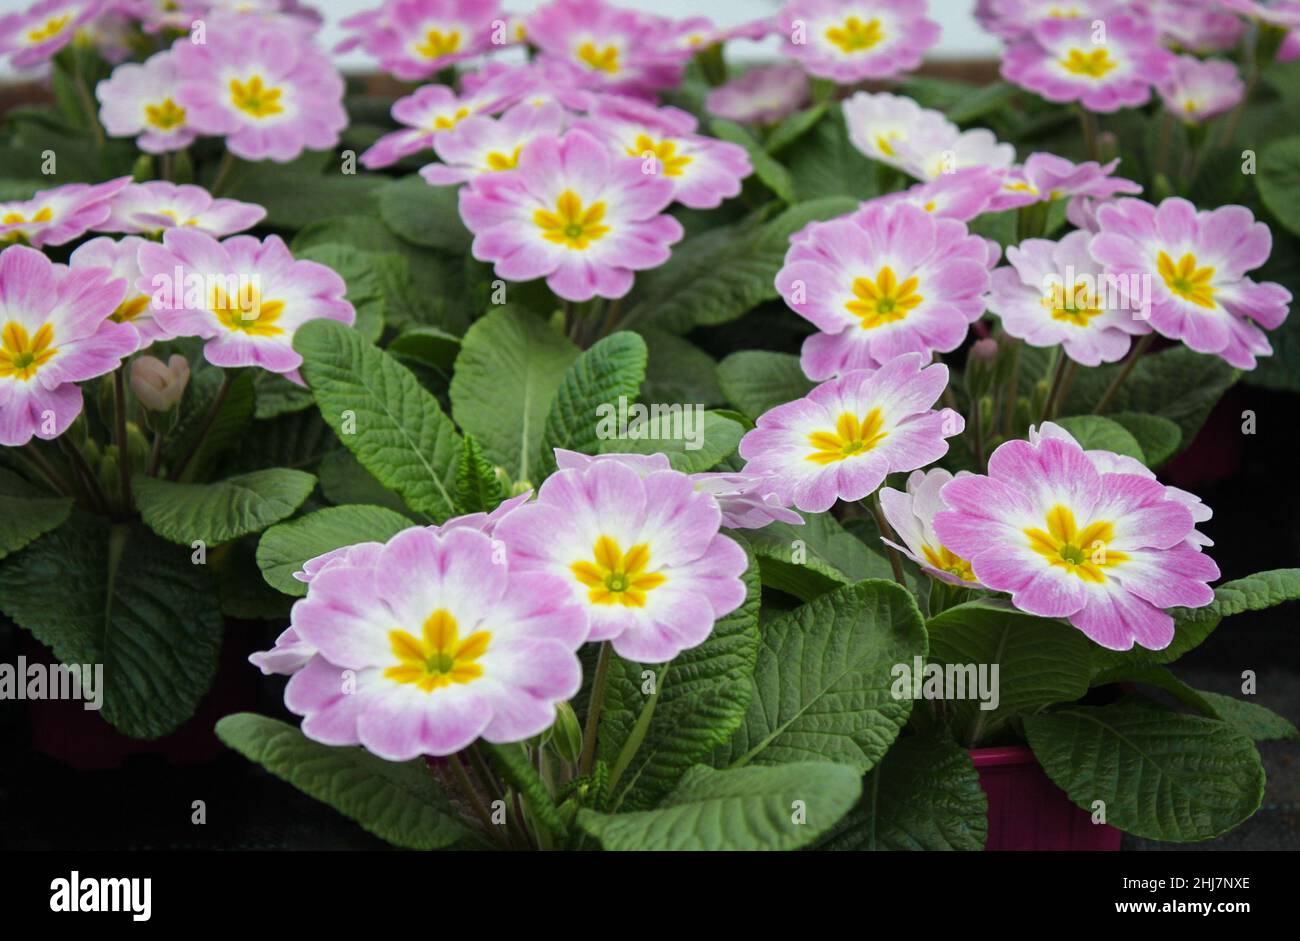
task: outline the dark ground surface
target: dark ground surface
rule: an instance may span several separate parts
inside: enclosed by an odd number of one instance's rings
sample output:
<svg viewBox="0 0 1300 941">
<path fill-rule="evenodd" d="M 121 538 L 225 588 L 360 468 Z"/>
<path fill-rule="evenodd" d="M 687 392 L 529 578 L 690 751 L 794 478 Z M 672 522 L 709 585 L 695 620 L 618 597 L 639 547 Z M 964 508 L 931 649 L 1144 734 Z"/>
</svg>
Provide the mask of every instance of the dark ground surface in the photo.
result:
<svg viewBox="0 0 1300 941">
<path fill-rule="evenodd" d="M 116 771 L 76 771 L 34 750 L 24 703 L 0 703 L 0 849 L 324 849 L 381 848 L 385 845 L 333 811 L 211 741 L 212 760 L 180 766 L 153 755 L 131 757 Z M 1216 514 L 1204 528 L 1217 544 L 1211 551 L 1228 580 L 1259 570 L 1300 565 L 1300 491 L 1292 481 L 1296 398 L 1238 387 L 1223 401 L 1193 449 L 1161 475 L 1164 479 L 1200 493 Z M 1259 680 L 1256 701 L 1295 721 L 1300 720 L 1300 650 L 1296 626 L 1300 616 L 1299 604 L 1228 620 L 1203 645 L 1174 666 L 1174 672 L 1196 688 L 1240 697 L 1241 671 L 1254 670 Z M 1300 744 L 1263 743 L 1260 748 L 1269 779 L 1263 806 L 1255 817 L 1222 838 L 1191 846 L 1125 838 L 1125 849 L 1300 849 Z M 230 639 L 229 669 L 243 699 L 213 715 L 245 709 L 282 717 L 280 678 L 251 681 L 238 653 L 268 645 L 278 628 L 265 625 Z M 13 663 L 20 650 L 15 629 L 0 623 L 0 661 Z M 1240 435 L 1241 410 L 1250 408 L 1257 413 L 1258 434 Z M 202 827 L 190 823 L 195 800 L 205 801 L 208 821 Z"/>
</svg>

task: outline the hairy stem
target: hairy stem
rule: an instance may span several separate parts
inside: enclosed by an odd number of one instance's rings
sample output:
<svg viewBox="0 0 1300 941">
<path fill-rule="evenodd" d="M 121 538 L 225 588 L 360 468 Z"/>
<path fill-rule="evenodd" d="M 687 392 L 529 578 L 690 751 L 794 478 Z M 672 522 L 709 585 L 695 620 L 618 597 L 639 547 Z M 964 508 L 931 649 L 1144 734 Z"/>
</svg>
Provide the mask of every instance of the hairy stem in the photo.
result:
<svg viewBox="0 0 1300 941">
<path fill-rule="evenodd" d="M 590 774 L 594 762 L 597 731 L 608 679 L 608 672 L 613 649 L 607 640 L 601 644 L 597 665 L 594 677 L 583 736 L 583 742 L 579 767 L 579 775 L 584 776 Z"/>
</svg>

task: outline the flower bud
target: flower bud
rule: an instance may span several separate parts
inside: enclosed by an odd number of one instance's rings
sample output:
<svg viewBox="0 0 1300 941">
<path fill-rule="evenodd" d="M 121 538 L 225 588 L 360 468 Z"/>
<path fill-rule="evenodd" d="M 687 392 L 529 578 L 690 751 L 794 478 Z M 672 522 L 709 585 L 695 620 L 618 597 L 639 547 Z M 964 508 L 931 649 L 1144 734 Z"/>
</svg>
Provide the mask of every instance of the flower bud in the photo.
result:
<svg viewBox="0 0 1300 941">
<path fill-rule="evenodd" d="M 551 731 L 550 744 L 561 759 L 574 765 L 580 758 L 582 747 L 582 728 L 572 707 L 568 702 L 562 702 L 557 705 L 557 717 Z"/>
<path fill-rule="evenodd" d="M 179 354 L 173 354 L 166 364 L 152 356 L 139 356 L 131 363 L 130 388 L 145 409 L 155 412 L 169 412 L 178 405 L 189 380 L 190 372 L 187 360 Z"/>
<path fill-rule="evenodd" d="M 135 422 L 127 422 L 127 431 L 128 449 L 131 459 L 131 465 L 134 472 L 142 472 L 149 462 L 151 446 L 142 429 Z"/>
<path fill-rule="evenodd" d="M 998 343 L 990 338 L 977 340 L 968 353 L 965 376 L 965 385 L 972 398 L 977 399 L 989 391 L 994 382 L 998 355 Z"/>
</svg>

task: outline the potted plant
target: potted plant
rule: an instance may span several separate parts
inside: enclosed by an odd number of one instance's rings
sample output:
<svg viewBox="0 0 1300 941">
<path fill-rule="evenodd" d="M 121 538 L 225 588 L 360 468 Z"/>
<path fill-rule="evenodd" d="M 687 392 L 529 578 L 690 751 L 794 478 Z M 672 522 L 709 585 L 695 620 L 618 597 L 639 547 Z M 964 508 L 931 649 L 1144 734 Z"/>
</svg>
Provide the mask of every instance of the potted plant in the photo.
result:
<svg viewBox="0 0 1300 941">
<path fill-rule="evenodd" d="M 1280 568 L 1225 581 L 1214 559 L 1212 508 L 1162 475 L 1238 380 L 1296 388 L 1289 321 L 1300 208 L 1293 139 L 1275 133 L 1296 106 L 1286 25 L 1250 3 L 1213 19 L 1216 60 L 1168 51 L 1200 47 L 1162 7 L 1070 21 L 980 14 L 1009 44 L 1000 81 L 985 87 L 910 75 L 939 34 L 921 5 L 794 0 L 777 16 L 732 29 L 624 12 L 592 0 L 555 0 L 517 25 L 489 3 L 447 3 L 415 47 L 399 38 L 421 3 L 387 4 L 348 23 L 353 41 L 403 84 L 397 99 L 346 87 L 314 36 L 320 20 L 294 3 L 259 10 L 82 11 L 64 23 L 25 18 L 20 65 L 52 59 L 53 106 L 10 111 L 0 142 L 10 172 L 0 255 L 0 510 L 0 610 L 65 663 L 105 665 L 104 717 L 128 734 L 151 739 L 181 726 L 209 686 L 228 617 L 271 622 L 279 637 L 252 658 L 300 722 L 236 711 L 215 723 L 221 742 L 397 846 L 427 849 L 1111 849 L 1122 832 L 1171 842 L 1212 839 L 1252 816 L 1264 793 L 1256 741 L 1300 738 L 1291 722 L 1248 700 L 1194 690 L 1168 668 L 1231 616 L 1300 599 L 1300 570 Z M 740 70 L 723 55 L 731 38 L 778 35 L 786 62 Z M 521 45 L 527 61 L 497 60 L 498 47 Z"/>
</svg>

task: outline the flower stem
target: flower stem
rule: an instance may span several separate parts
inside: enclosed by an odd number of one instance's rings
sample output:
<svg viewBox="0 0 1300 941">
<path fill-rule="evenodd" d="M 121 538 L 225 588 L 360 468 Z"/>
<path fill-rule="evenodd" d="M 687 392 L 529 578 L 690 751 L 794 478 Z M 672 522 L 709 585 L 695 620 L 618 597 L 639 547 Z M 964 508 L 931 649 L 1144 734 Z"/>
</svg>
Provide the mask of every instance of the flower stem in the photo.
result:
<svg viewBox="0 0 1300 941">
<path fill-rule="evenodd" d="M 974 399 L 972 406 L 973 450 L 977 469 L 985 469 L 984 452 L 984 441 L 983 412 L 980 399 Z"/>
<path fill-rule="evenodd" d="M 1003 438 L 1010 439 L 1012 435 L 1015 413 L 1018 400 L 1018 388 L 1020 357 L 1020 341 L 1013 338 L 1007 337 L 1007 341 L 1011 344 L 1011 362 L 1003 395 L 1003 413 L 1001 417 L 1003 426 Z"/>
<path fill-rule="evenodd" d="M 1156 335 L 1154 332 L 1144 336 L 1135 344 L 1121 367 L 1119 372 L 1106 389 L 1093 410 L 1093 414 L 1103 414 L 1114 398 L 1116 394 L 1143 355 L 1154 341 Z"/>
<path fill-rule="evenodd" d="M 1074 369 L 1074 361 L 1069 357 L 1062 350 L 1058 359 L 1051 388 L 1044 405 L 1039 424 L 1052 419 L 1064 400 L 1066 384 L 1072 381 Z"/>
<path fill-rule="evenodd" d="M 79 448 L 64 436 L 59 439 L 60 444 L 69 458 L 75 473 L 85 489 L 87 498 L 95 509 L 99 512 L 107 515 L 109 511 L 108 501 L 99 482 L 98 478 L 89 466 Z"/>
<path fill-rule="evenodd" d="M 33 442 L 29 441 L 25 447 L 26 458 L 35 466 L 55 490 L 66 496 L 74 495 L 75 490 L 39 450 Z"/>
<path fill-rule="evenodd" d="M 606 791 L 611 795 L 615 794 L 616 786 L 623 774 L 629 766 L 645 737 L 654 714 L 657 703 L 671 666 L 671 661 L 664 664 L 656 679 L 654 691 L 647 699 L 610 773 Z M 615 811 L 621 798 L 611 811 Z"/>
<path fill-rule="evenodd" d="M 123 513 L 130 514 L 132 504 L 130 484 L 131 470 L 131 460 L 127 430 L 125 383 L 123 368 L 119 367 L 114 373 L 114 389 L 116 432 L 118 451 L 120 490 Z"/>
<path fill-rule="evenodd" d="M 602 643 L 594 676 L 583 736 L 583 742 L 579 766 L 579 775 L 584 776 L 590 774 L 594 762 L 597 731 L 608 679 L 608 672 L 612 654 L 611 644 L 607 641 Z"/>
<path fill-rule="evenodd" d="M 892 539 L 896 538 L 883 513 L 880 502 L 879 490 L 869 499 L 868 506 L 875 520 L 882 539 L 887 538 Z M 904 574 L 898 552 L 893 546 L 885 543 L 886 548 L 894 578 L 902 587 L 907 588 Z"/>
<path fill-rule="evenodd" d="M 1100 162 L 1100 157 L 1098 139 L 1098 125 L 1096 117 L 1090 110 L 1080 107 L 1080 122 L 1086 150 L 1090 160 Z"/>
<path fill-rule="evenodd" d="M 190 459 L 201 450 L 204 441 L 208 440 L 208 433 L 226 401 L 226 395 L 230 395 L 230 386 L 234 386 L 234 374 L 227 369 L 225 375 L 221 379 L 221 389 L 217 389 L 217 394 L 203 419 L 203 424 L 199 430 L 199 437 L 195 439 L 194 446 L 190 448 L 173 469 L 167 480 L 174 481 L 181 480 L 181 476 L 190 463 Z"/>
<path fill-rule="evenodd" d="M 79 101 L 86 116 L 87 122 L 94 136 L 97 150 L 102 150 L 106 143 L 103 129 L 98 118 L 97 110 L 82 72 L 79 57 L 74 74 L 74 83 Z"/>
<path fill-rule="evenodd" d="M 155 431 L 153 438 L 150 456 L 146 471 L 146 475 L 150 477 L 157 477 L 161 463 L 164 438 L 164 434 L 160 431 Z"/>
<path fill-rule="evenodd" d="M 224 154 L 215 177 L 210 191 L 213 196 L 217 196 L 223 189 L 234 166 L 235 157 L 228 149 Z"/>
<path fill-rule="evenodd" d="M 474 772 L 491 800 L 495 801 L 499 800 L 506 805 L 507 790 L 492 771 L 479 742 L 475 742 L 469 747 L 468 752 Z M 529 849 L 533 839 L 528 830 L 519 796 L 516 792 L 514 796 L 514 811 L 519 821 L 518 830 L 512 825 L 508 815 L 505 831 L 506 842 L 518 848 Z"/>
<path fill-rule="evenodd" d="M 452 776 L 462 794 L 482 823 L 490 837 L 504 849 L 510 848 L 504 836 L 492 821 L 491 815 L 469 777 L 460 754 L 456 754 L 447 759 L 452 771 Z"/>
<path fill-rule="evenodd" d="M 225 400 L 233 383 L 233 372 L 225 371 L 223 381 L 206 415 L 195 443 L 181 458 L 169 476 L 169 481 L 178 481 L 192 458 L 201 448 L 206 439 Z"/>
</svg>

